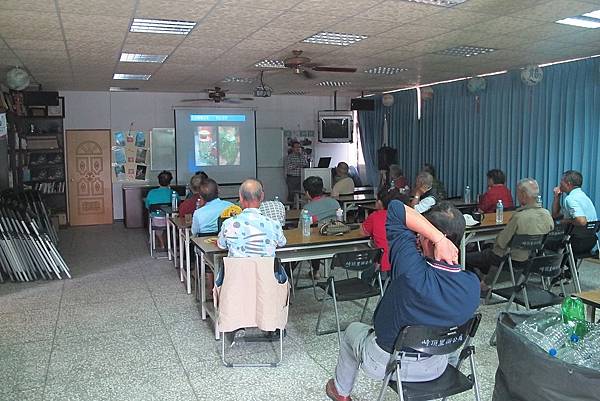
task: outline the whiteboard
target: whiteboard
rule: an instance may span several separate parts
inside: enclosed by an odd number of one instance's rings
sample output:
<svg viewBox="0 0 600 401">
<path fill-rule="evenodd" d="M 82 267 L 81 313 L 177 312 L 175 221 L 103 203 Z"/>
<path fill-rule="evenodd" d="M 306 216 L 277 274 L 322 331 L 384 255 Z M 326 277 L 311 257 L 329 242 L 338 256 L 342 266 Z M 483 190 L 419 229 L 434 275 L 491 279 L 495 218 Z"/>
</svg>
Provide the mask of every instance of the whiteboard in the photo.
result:
<svg viewBox="0 0 600 401">
<path fill-rule="evenodd" d="M 175 133 L 174 128 L 155 128 L 151 130 L 150 141 L 151 150 L 150 154 L 151 158 L 150 166 L 151 170 L 161 171 L 163 170 L 174 171 L 176 167 L 175 158 Z"/>
<path fill-rule="evenodd" d="M 283 167 L 284 163 L 284 143 L 283 128 L 258 128 L 256 137 L 257 159 L 257 167 Z"/>
</svg>

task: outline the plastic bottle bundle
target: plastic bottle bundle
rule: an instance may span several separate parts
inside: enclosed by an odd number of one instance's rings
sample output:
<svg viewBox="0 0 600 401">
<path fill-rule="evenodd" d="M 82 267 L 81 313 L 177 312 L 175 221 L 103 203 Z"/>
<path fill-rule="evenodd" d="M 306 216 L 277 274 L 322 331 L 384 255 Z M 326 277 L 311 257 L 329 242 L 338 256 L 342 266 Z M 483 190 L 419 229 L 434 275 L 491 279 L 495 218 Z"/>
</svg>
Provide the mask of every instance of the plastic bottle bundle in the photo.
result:
<svg viewBox="0 0 600 401">
<path fill-rule="evenodd" d="M 600 370 L 600 329 L 596 328 L 588 333 L 587 333 L 585 337 L 580 339 L 577 335 L 573 334 L 571 337 L 571 342 L 565 348 L 560 351 L 558 357 L 568 363 L 575 364 L 593 369 Z"/>
<path fill-rule="evenodd" d="M 526 328 L 528 328 L 536 331 L 542 333 L 548 328 L 562 322 L 561 315 L 556 312 L 549 312 L 543 311 L 529 317 L 517 326 L 517 330 L 521 332 Z"/>
<path fill-rule="evenodd" d="M 558 352 L 565 344 L 569 338 L 569 334 L 567 328 L 561 321 L 560 315 L 541 312 L 529 318 L 517 326 L 517 330 L 531 341 L 541 348 L 551 356 L 557 356 Z"/>
</svg>

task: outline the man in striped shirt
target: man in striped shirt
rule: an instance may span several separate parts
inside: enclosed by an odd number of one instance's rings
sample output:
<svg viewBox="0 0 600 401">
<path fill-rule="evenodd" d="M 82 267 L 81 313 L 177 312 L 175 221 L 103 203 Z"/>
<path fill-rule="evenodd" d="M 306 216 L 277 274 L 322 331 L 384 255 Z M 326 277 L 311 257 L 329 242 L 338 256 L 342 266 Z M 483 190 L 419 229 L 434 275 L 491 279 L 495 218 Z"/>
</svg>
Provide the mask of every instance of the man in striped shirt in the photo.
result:
<svg viewBox="0 0 600 401">
<path fill-rule="evenodd" d="M 302 168 L 309 167 L 309 161 L 306 155 L 303 153 L 301 145 L 298 141 L 292 141 L 292 152 L 286 157 L 285 167 L 286 181 L 288 189 L 288 196 L 287 198 L 289 202 L 294 202 L 294 193 L 301 191 L 300 185 L 301 183 L 301 172 Z"/>
</svg>

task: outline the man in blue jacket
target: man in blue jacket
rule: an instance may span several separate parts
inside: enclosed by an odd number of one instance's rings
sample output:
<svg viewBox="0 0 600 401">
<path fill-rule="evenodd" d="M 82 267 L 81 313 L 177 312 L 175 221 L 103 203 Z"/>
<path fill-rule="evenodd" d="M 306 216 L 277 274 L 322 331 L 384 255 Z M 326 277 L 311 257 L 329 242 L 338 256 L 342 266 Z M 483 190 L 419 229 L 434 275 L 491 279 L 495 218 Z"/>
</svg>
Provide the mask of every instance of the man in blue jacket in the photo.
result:
<svg viewBox="0 0 600 401">
<path fill-rule="evenodd" d="M 368 376 L 382 381 L 385 370 L 398 335 L 405 326 L 420 325 L 447 327 L 463 324 L 473 316 L 479 305 L 479 281 L 476 275 L 457 265 L 459 244 L 463 235 L 465 224 L 462 214 L 449 202 L 443 202 L 435 206 L 423 216 L 413 209 L 396 200 L 389 203 L 386 226 L 392 272 L 392 279 L 374 314 L 374 328 L 365 324 L 356 322 L 351 324 L 344 333 L 334 379 L 329 380 L 326 386 L 326 394 L 334 401 L 351 401 L 350 395 L 360 366 Z M 442 375 L 448 363 L 448 357 L 419 354 L 409 350 L 402 356 L 401 379 L 410 382 L 432 381 Z"/>
</svg>

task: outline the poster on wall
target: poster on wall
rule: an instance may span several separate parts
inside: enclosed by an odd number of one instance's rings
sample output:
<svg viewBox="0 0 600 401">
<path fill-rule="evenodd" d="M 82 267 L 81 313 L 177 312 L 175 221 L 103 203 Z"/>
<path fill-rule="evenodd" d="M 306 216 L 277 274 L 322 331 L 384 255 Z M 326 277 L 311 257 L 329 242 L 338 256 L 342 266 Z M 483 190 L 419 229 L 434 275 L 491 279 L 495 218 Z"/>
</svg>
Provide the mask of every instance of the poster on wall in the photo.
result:
<svg viewBox="0 0 600 401">
<path fill-rule="evenodd" d="M 292 151 L 292 143 L 298 141 L 302 147 L 303 151 L 309 159 L 312 159 L 313 151 L 313 147 L 316 139 L 314 130 L 284 130 L 284 138 L 287 143 L 287 154 L 290 154 Z"/>
<path fill-rule="evenodd" d="M 147 164 L 150 157 L 150 150 L 147 143 L 148 133 L 142 130 L 136 130 L 131 129 L 127 130 L 115 130 L 112 134 L 112 146 L 111 150 L 112 162 L 111 161 L 113 182 L 124 181 L 133 181 L 140 180 L 145 181 L 147 178 Z"/>
</svg>

